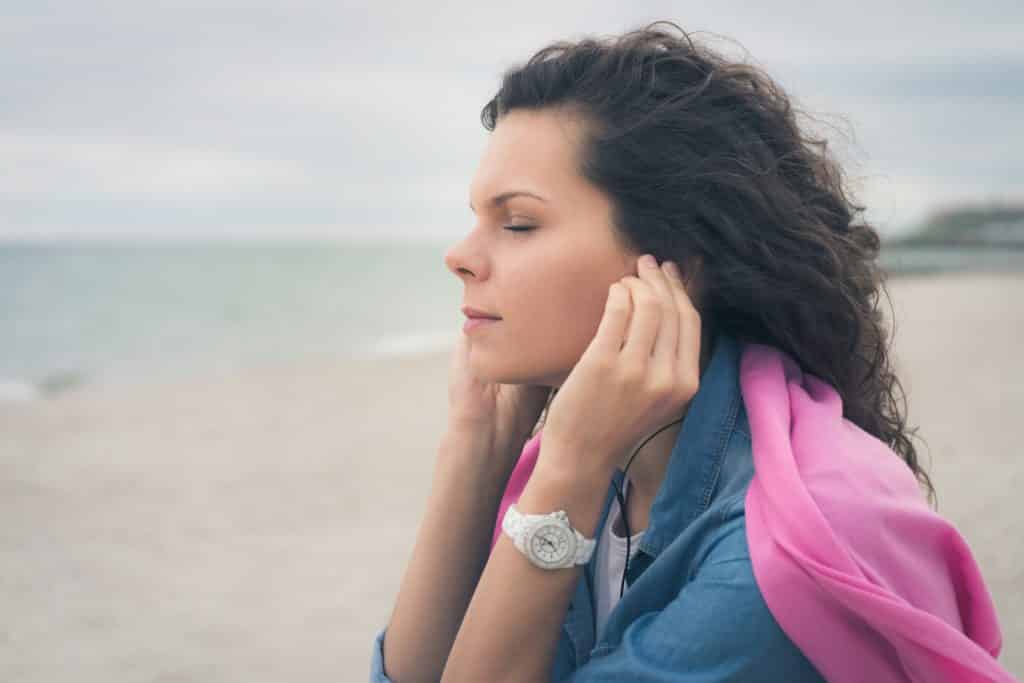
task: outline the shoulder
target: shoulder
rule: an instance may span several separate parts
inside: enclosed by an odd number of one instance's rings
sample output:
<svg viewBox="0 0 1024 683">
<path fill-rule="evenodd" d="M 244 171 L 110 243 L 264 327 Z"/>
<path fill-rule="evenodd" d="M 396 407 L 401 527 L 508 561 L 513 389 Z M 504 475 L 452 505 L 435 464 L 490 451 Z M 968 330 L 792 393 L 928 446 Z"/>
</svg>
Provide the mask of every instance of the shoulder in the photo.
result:
<svg viewBox="0 0 1024 683">
<path fill-rule="evenodd" d="M 670 618 L 689 621 L 697 627 L 683 646 L 687 661 L 697 661 L 708 667 L 720 665 L 747 672 L 736 680 L 761 680 L 762 670 L 772 671 L 767 680 L 816 681 L 822 680 L 812 665 L 782 628 L 769 609 L 756 580 L 748 542 L 745 506 L 749 477 L 737 471 L 729 484 L 716 496 L 704 515 L 705 526 L 684 583 L 664 612 Z M 741 452 L 749 447 L 749 442 L 739 433 L 731 447 Z"/>
<path fill-rule="evenodd" d="M 680 664 L 732 672 L 722 680 L 765 680 L 818 681 L 823 680 L 801 651 L 783 630 L 768 608 L 756 581 L 747 543 L 745 518 L 741 501 L 730 506 L 732 512 L 712 533 L 700 560 L 696 563 L 687 582 L 663 612 L 668 630 L 686 629 L 690 634 L 675 641 L 674 646 L 679 648 Z"/>
<path fill-rule="evenodd" d="M 744 517 L 740 506 L 739 513 L 719 524 L 711 534 L 713 538 L 683 582 L 676 584 L 657 611 L 646 610 L 633 615 L 620 637 L 596 649 L 595 658 L 581 671 L 579 680 L 591 680 L 582 673 L 591 673 L 603 680 L 626 680 L 638 670 L 652 672 L 651 678 L 691 681 L 695 683 L 741 681 L 752 683 L 783 680 L 798 683 L 824 680 L 800 650 L 783 631 L 769 610 L 756 583 L 746 542 Z"/>
</svg>

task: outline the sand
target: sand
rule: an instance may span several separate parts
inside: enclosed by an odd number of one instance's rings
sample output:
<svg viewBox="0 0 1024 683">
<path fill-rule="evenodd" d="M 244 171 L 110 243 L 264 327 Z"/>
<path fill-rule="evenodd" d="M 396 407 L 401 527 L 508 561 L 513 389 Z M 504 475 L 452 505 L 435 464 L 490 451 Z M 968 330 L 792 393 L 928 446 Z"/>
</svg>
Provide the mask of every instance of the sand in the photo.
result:
<svg viewBox="0 0 1024 683">
<path fill-rule="evenodd" d="M 114 387 L 84 387 L 45 401 L 0 404 L 0 679 L 6 682 L 183 681 L 366 681 L 373 636 L 386 622 L 415 537 L 445 419 L 447 353 L 357 363 L 319 360 L 170 383 Z M 1015 499 L 1024 488 L 1018 421 L 1024 412 L 1024 362 L 1017 353 L 1024 337 L 1024 275 L 959 275 L 897 279 L 890 284 L 898 324 L 895 342 L 897 365 L 908 396 L 910 420 L 928 444 L 920 445 L 939 492 L 939 511 L 954 521 L 974 550 L 993 594 L 1004 630 L 1003 665 L 1020 677 L 1024 671 L 1024 521 Z"/>
</svg>

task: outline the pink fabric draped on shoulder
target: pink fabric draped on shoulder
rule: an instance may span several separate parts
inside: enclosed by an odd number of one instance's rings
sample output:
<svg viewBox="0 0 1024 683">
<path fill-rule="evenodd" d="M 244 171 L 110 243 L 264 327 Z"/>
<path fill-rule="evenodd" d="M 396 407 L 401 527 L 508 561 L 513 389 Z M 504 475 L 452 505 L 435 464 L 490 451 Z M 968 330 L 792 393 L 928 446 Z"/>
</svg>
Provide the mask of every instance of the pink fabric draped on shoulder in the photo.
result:
<svg viewBox="0 0 1024 683">
<path fill-rule="evenodd" d="M 740 383 L 751 431 L 755 474 L 746 497 L 747 536 L 755 578 L 769 608 L 781 627 L 829 681 L 928 681 L 1014 681 L 996 661 L 1002 642 L 994 605 L 969 547 L 953 525 L 931 510 L 912 473 L 892 449 L 842 416 L 841 398 L 832 386 L 801 370 L 789 356 L 770 346 L 745 345 L 741 360 Z"/>
</svg>

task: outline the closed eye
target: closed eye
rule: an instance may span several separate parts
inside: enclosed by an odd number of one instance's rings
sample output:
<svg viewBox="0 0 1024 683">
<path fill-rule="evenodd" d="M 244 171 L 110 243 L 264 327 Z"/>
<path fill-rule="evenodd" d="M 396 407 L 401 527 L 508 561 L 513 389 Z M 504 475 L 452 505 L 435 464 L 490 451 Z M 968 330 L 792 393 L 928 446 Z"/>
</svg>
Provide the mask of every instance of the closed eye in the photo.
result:
<svg viewBox="0 0 1024 683">
<path fill-rule="evenodd" d="M 509 225 L 505 227 L 504 225 L 505 229 L 515 232 L 525 232 L 530 230 L 536 227 L 535 225 Z"/>
</svg>

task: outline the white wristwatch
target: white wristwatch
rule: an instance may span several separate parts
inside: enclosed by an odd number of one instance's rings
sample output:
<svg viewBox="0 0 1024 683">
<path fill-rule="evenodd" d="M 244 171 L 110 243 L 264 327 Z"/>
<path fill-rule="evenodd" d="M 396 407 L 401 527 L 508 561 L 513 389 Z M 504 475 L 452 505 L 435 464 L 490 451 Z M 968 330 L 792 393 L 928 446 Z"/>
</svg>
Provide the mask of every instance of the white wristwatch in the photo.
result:
<svg viewBox="0 0 1024 683">
<path fill-rule="evenodd" d="M 545 569 L 565 568 L 587 563 L 594 552 L 596 540 L 586 538 L 570 524 L 567 513 L 563 510 L 545 514 L 522 514 L 514 504 L 509 506 L 502 521 L 502 530 L 511 538 L 515 545 L 535 566 Z"/>
</svg>

